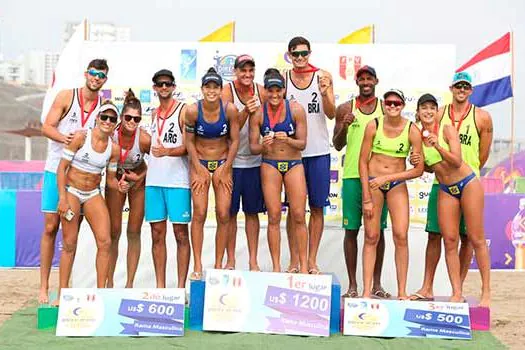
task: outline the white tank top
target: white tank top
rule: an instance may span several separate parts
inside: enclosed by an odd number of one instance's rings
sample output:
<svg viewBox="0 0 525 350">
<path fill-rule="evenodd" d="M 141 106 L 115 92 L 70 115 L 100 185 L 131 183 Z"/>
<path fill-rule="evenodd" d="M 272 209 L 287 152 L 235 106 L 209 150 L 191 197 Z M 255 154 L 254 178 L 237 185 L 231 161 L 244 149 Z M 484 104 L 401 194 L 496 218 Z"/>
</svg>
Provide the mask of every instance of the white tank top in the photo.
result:
<svg viewBox="0 0 525 350">
<path fill-rule="evenodd" d="M 168 156 L 156 158 L 152 153 L 150 148 L 150 153 L 148 161 L 148 167 L 146 177 L 146 186 L 153 186 L 177 188 L 190 188 L 188 156 L 172 157 Z M 151 128 L 151 146 L 156 145 L 160 132 L 160 138 L 164 147 L 169 148 L 179 147 L 183 144 L 182 133 L 179 122 L 181 110 L 186 105 L 180 102 L 174 112 L 167 118 L 164 121 L 155 115 L 152 119 Z"/>
<path fill-rule="evenodd" d="M 121 158 L 119 158 L 119 162 L 118 166 L 123 169 L 132 170 L 136 168 L 143 162 L 144 154 L 140 149 L 140 136 L 141 132 L 140 128 L 137 128 L 134 140 L 132 147 L 129 151 L 123 163 L 121 163 Z M 119 130 L 115 130 L 112 138 L 114 142 L 120 145 L 119 140 Z M 120 153 L 120 157 L 123 157 L 126 153 L 128 151 L 121 148 Z M 119 126 L 120 129 L 123 126 Z"/>
<path fill-rule="evenodd" d="M 101 103 L 101 98 L 99 97 L 95 108 L 84 125 L 82 125 L 82 114 L 80 104 L 78 90 L 76 87 L 73 91 L 73 99 L 70 107 L 63 118 L 58 123 L 57 129 L 60 133 L 65 135 L 84 129 L 91 129 L 95 126 L 95 122 Z M 45 166 L 45 170 L 54 173 L 56 173 L 63 152 L 64 144 L 50 139 L 49 138 L 48 143 L 47 157 Z M 89 111 L 87 111 L 83 114 L 86 116 Z"/>
<path fill-rule="evenodd" d="M 310 157 L 330 154 L 330 142 L 325 113 L 324 114 L 322 98 L 318 86 L 319 72 L 314 72 L 312 79 L 308 87 L 301 89 L 295 86 L 291 79 L 291 71 L 286 72 L 286 98 L 290 100 L 295 100 L 306 110 L 307 134 L 306 147 L 302 154 L 303 157 Z"/>
<path fill-rule="evenodd" d="M 107 167 L 111 156 L 112 147 L 112 143 L 111 138 L 108 138 L 108 143 L 106 149 L 101 153 L 95 151 L 92 146 L 92 130 L 88 129 L 85 140 L 84 145 L 79 149 L 77 151 L 72 159 L 71 166 L 79 170 L 90 173 L 95 174 L 101 174 L 103 170 Z"/>
<path fill-rule="evenodd" d="M 249 117 L 243 126 L 240 130 L 239 138 L 240 138 L 238 151 L 233 163 L 233 168 L 249 168 L 256 167 L 260 166 L 261 162 L 261 155 L 252 155 L 250 150 L 249 143 Z M 235 87 L 234 82 L 230 82 L 231 92 L 232 90 L 233 102 L 240 113 L 245 107 L 245 104 L 241 100 L 237 93 Z M 256 83 L 253 83 L 254 94 L 257 98 L 260 106 L 262 103 Z"/>
</svg>

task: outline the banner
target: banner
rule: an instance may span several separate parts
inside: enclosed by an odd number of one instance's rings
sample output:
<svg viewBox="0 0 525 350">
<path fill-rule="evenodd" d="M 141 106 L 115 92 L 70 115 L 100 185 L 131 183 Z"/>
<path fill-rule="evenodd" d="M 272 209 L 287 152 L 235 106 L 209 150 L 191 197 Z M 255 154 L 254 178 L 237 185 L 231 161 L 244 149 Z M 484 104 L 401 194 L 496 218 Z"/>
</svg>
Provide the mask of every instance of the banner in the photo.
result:
<svg viewBox="0 0 525 350">
<path fill-rule="evenodd" d="M 330 328 L 331 290 L 332 275 L 313 275 L 253 272 L 220 270 L 207 270 L 204 309 L 203 329 L 209 331 L 242 332 L 321 336 L 329 336 Z"/>
<path fill-rule="evenodd" d="M 184 336 L 184 321 L 185 293 L 184 289 L 62 289 L 56 334 L 58 336 Z"/>
<path fill-rule="evenodd" d="M 420 337 L 470 340 L 472 336 L 468 303 L 462 303 L 386 300 L 372 299 L 358 299 L 344 298 L 344 316 L 343 335 L 350 335 L 384 337 Z"/>
</svg>

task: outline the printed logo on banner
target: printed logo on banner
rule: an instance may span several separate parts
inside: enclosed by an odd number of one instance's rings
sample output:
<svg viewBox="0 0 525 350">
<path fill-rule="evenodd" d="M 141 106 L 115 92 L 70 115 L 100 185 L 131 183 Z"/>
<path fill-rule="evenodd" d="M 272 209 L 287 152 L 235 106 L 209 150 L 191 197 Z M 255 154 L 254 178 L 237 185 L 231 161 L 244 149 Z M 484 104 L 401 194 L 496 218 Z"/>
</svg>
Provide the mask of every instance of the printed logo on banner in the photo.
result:
<svg viewBox="0 0 525 350">
<path fill-rule="evenodd" d="M 140 93 L 140 101 L 144 103 L 150 103 L 151 101 L 151 90 L 147 89 L 149 90 L 141 90 Z"/>
<path fill-rule="evenodd" d="M 335 183 L 337 183 L 339 180 L 339 174 L 338 170 L 330 170 L 330 182 Z"/>
<path fill-rule="evenodd" d="M 182 81 L 195 81 L 197 78 L 196 74 L 197 66 L 197 50 L 193 49 L 181 49 L 181 56 L 180 71 Z"/>
<path fill-rule="evenodd" d="M 230 81 L 234 80 L 235 75 L 234 72 L 234 63 L 237 56 L 233 54 L 229 54 L 222 56 L 219 55 L 219 51 L 216 51 L 216 55 L 213 58 L 215 61 L 214 67 L 220 76 L 224 79 Z"/>
<path fill-rule="evenodd" d="M 288 52 L 285 52 L 281 54 L 278 54 L 275 60 L 273 67 L 277 69 L 284 75 L 286 71 L 290 69 L 292 65 L 292 63 L 287 53 Z"/>
<path fill-rule="evenodd" d="M 342 79 L 347 80 L 355 80 L 355 73 L 361 68 L 362 64 L 362 56 L 339 56 L 339 74 Z"/>
</svg>

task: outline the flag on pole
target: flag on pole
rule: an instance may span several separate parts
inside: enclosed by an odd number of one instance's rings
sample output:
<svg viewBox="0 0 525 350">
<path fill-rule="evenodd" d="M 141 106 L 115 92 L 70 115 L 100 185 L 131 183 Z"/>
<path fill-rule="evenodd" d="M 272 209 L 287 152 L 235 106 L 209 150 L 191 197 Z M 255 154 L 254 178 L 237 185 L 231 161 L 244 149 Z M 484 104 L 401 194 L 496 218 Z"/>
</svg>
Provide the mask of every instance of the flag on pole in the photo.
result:
<svg viewBox="0 0 525 350">
<path fill-rule="evenodd" d="M 481 107 L 502 101 L 513 96 L 511 76 L 512 70 L 511 66 L 512 62 L 511 51 L 511 33 L 509 32 L 483 49 L 479 52 L 467 62 L 456 70 L 456 72 L 466 71 L 471 75 L 473 82 L 473 92 L 470 98 L 470 102 L 475 105 Z"/>
<path fill-rule="evenodd" d="M 223 26 L 209 34 L 199 40 L 201 42 L 235 42 L 235 21 L 232 21 Z"/>
<path fill-rule="evenodd" d="M 337 42 L 340 44 L 369 44 L 374 42 L 374 25 L 369 25 L 355 31 L 344 37 Z"/>
<path fill-rule="evenodd" d="M 81 58 L 82 47 L 84 42 L 86 25 L 86 20 L 84 19 L 76 29 L 64 48 L 60 56 L 54 71 L 53 73 L 52 82 L 46 93 L 43 103 L 41 118 L 41 122 L 44 123 L 46 117 L 57 95 L 61 90 L 76 87 L 81 84 L 83 76 L 83 67 L 79 66 Z"/>
</svg>

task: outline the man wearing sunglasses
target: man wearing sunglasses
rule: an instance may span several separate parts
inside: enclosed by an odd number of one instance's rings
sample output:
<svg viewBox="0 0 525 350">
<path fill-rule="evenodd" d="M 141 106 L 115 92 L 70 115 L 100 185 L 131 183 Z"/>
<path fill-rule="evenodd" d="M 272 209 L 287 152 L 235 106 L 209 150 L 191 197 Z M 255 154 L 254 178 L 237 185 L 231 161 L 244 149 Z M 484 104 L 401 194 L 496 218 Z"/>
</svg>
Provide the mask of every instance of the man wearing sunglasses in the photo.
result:
<svg viewBox="0 0 525 350">
<path fill-rule="evenodd" d="M 359 297 L 356 276 L 358 251 L 357 238 L 362 220 L 362 190 L 359 175 L 359 156 L 367 123 L 376 118 L 382 118 L 384 114 L 381 100 L 375 96 L 375 89 L 379 81 L 377 77 L 376 71 L 373 67 L 365 65 L 356 72 L 355 82 L 359 90 L 358 96 L 338 106 L 336 113 L 336 123 L 334 128 L 333 143 L 336 150 L 340 151 L 346 146 L 343 168 L 342 198 L 343 226 L 345 230 L 344 245 L 344 252 L 349 281 L 349 290 L 342 296 L 353 298 Z M 372 293 L 377 298 L 389 298 L 390 294 L 381 287 L 381 274 L 385 249 L 384 234 L 388 211 L 384 204 L 381 217 L 379 241 L 376 250 L 377 257 L 374 269 Z"/>
<path fill-rule="evenodd" d="M 150 223 L 152 236 L 152 252 L 156 278 L 156 288 L 166 288 L 166 273 L 167 251 L 166 245 L 167 219 L 171 222 L 177 245 L 177 288 L 184 288 L 188 271 L 190 256 L 190 247 L 188 229 L 188 224 L 191 220 L 191 202 L 188 158 L 184 140 L 183 125 L 187 106 L 173 97 L 176 85 L 174 75 L 170 70 L 162 69 L 153 75 L 153 89 L 159 98 L 159 105 L 152 117 L 151 130 L 151 142 L 150 155 L 146 177 L 145 202 L 145 220 Z"/>
<path fill-rule="evenodd" d="M 329 205 L 330 173 L 330 142 L 326 118 L 333 119 L 335 115 L 335 99 L 331 74 L 315 67 L 309 63 L 311 51 L 310 42 L 302 37 L 295 37 L 288 43 L 288 52 L 294 68 L 286 73 L 286 99 L 295 100 L 302 105 L 307 114 L 307 136 L 306 147 L 302 154 L 302 159 L 306 178 L 310 211 L 308 249 L 308 269 L 310 274 L 320 274 L 317 264 L 317 254 L 324 226 L 324 215 L 323 210 L 325 206 Z M 291 227 L 292 221 L 288 213 L 287 228 L 290 250 L 290 265 L 286 271 L 291 272 L 298 272 L 299 256 L 294 237 L 291 233 L 296 231 Z"/>
<path fill-rule="evenodd" d="M 452 94 L 452 103 L 440 108 L 437 115 L 441 123 L 450 124 L 454 126 L 458 132 L 460 140 L 462 158 L 472 169 L 478 177 L 489 156 L 493 135 L 493 127 L 491 115 L 486 111 L 471 104 L 469 98 L 473 91 L 471 75 L 466 72 L 459 72 L 454 75 L 450 90 Z M 411 300 L 424 300 L 433 299 L 433 282 L 436 270 L 441 254 L 441 235 L 438 223 L 437 208 L 439 186 L 436 181 L 432 187 L 428 202 L 426 231 L 428 232 L 428 239 L 426 251 L 425 274 L 422 288 L 411 296 Z M 473 244 L 486 244 L 486 242 L 472 242 L 468 240 L 467 229 L 462 216 L 460 224 L 460 236 L 461 242 L 460 253 L 460 272 L 462 285 L 466 277 L 473 255 Z M 417 164 L 421 159 L 418 154 L 413 154 L 410 160 L 412 164 Z"/>
<path fill-rule="evenodd" d="M 57 181 L 57 169 L 65 146 L 69 145 L 73 138 L 74 133 L 79 130 L 93 129 L 101 102 L 99 92 L 106 81 L 109 68 L 105 59 L 94 59 L 88 64 L 85 74 L 85 85 L 79 88 L 63 90 L 58 93 L 46 117 L 42 127 L 42 134 L 49 139 L 42 192 L 42 211 L 44 215 L 44 230 L 41 241 L 40 272 L 41 276 L 39 299 L 39 303 L 48 303 L 49 275 L 55 248 L 55 242 L 60 220 L 57 210 L 59 197 Z"/>
</svg>

